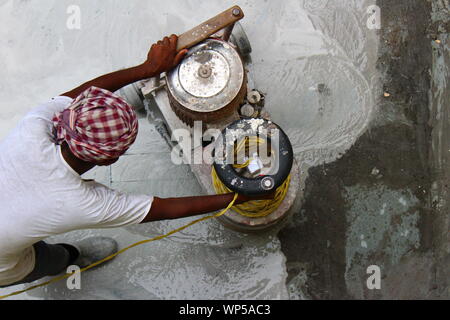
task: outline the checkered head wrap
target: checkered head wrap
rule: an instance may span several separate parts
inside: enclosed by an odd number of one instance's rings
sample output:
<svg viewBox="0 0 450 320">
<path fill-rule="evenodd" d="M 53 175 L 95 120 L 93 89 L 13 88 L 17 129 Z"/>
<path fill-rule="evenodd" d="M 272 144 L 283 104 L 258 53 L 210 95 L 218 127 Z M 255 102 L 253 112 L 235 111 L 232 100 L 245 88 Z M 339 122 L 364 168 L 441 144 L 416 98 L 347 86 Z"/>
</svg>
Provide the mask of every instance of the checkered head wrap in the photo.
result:
<svg viewBox="0 0 450 320">
<path fill-rule="evenodd" d="M 97 163 L 102 161 L 115 159 L 123 155 L 134 142 L 138 132 L 138 123 L 136 114 L 133 108 L 124 100 L 120 97 L 106 90 L 95 87 L 90 87 L 78 96 L 68 108 L 54 116 L 53 121 L 55 129 L 56 139 L 56 143 L 60 144 L 66 141 L 70 149 L 75 156 L 82 160 L 93 163 Z"/>
</svg>

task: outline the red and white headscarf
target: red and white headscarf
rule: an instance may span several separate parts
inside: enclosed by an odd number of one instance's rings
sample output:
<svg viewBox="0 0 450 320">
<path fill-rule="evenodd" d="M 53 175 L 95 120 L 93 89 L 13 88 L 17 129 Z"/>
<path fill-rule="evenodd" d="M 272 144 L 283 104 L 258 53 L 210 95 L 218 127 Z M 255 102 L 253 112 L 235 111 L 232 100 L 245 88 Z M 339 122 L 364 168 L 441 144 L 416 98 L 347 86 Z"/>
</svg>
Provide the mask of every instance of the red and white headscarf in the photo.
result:
<svg viewBox="0 0 450 320">
<path fill-rule="evenodd" d="M 58 145 L 66 141 L 73 154 L 80 159 L 88 162 L 97 163 L 102 161 L 115 159 L 123 155 L 134 142 L 137 136 L 138 130 L 138 122 L 136 114 L 133 108 L 122 98 L 106 90 L 95 87 L 91 87 L 78 96 L 68 108 L 54 116 L 53 121 L 56 131 L 56 141 Z"/>
</svg>

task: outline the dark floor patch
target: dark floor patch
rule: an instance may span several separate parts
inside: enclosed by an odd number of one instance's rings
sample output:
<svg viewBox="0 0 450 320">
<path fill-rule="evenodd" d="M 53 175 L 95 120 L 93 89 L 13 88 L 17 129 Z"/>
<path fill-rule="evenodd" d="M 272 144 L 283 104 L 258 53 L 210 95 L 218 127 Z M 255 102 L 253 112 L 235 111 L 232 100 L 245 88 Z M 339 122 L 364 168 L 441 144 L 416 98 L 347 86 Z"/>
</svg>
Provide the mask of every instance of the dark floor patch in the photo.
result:
<svg viewBox="0 0 450 320">
<path fill-rule="evenodd" d="M 442 277 L 443 263 L 448 260 L 436 252 L 442 247 L 437 242 L 447 239 L 436 231 L 436 221 L 430 199 L 431 183 L 437 179 L 431 163 L 432 129 L 429 125 L 428 93 L 430 88 L 430 71 L 432 60 L 432 52 L 430 36 L 434 32 L 430 21 L 431 5 L 429 1 L 391 0 L 381 0 L 376 3 L 381 8 L 382 16 L 378 68 L 382 76 L 383 90 L 390 95 L 379 97 L 378 113 L 370 128 L 342 158 L 333 163 L 311 169 L 306 183 L 305 200 L 301 211 L 294 218 L 302 221 L 280 231 L 281 248 L 286 255 L 289 275 L 288 282 L 299 272 L 298 268 L 289 268 L 290 265 L 302 265 L 306 270 L 307 282 L 296 289 L 311 299 L 344 299 L 348 298 L 367 299 L 391 298 L 396 299 L 421 298 L 438 298 L 446 294 L 446 284 L 436 279 Z M 387 256 L 388 248 L 381 248 L 372 256 L 385 267 L 382 271 L 383 290 L 352 290 L 354 284 L 364 288 L 367 274 L 360 274 L 359 278 L 351 280 L 345 278 L 347 265 L 346 256 L 346 239 L 350 226 L 347 222 L 348 211 L 359 199 L 346 197 L 345 188 L 357 186 L 375 187 L 381 185 L 390 190 L 410 191 L 419 202 L 413 209 L 419 214 L 420 246 L 410 248 L 395 265 Z"/>
</svg>

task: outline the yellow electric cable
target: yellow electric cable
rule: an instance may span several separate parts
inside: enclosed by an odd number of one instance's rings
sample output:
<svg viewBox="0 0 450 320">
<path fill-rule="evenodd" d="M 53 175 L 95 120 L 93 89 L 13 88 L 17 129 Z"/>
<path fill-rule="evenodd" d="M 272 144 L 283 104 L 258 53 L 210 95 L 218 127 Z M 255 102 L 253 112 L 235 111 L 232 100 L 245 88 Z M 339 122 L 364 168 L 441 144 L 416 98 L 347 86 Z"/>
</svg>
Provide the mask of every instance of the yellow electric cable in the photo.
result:
<svg viewBox="0 0 450 320">
<path fill-rule="evenodd" d="M 280 205 L 283 201 L 287 193 L 289 187 L 290 181 L 290 175 L 286 180 L 275 192 L 274 199 L 268 200 L 260 200 L 250 201 L 243 204 L 237 205 L 231 208 L 238 213 L 243 216 L 254 218 L 264 217 L 269 215 L 275 211 Z M 214 167 L 211 172 L 213 183 L 214 188 L 217 194 L 223 194 L 233 192 L 225 186 L 218 177 Z"/>
</svg>

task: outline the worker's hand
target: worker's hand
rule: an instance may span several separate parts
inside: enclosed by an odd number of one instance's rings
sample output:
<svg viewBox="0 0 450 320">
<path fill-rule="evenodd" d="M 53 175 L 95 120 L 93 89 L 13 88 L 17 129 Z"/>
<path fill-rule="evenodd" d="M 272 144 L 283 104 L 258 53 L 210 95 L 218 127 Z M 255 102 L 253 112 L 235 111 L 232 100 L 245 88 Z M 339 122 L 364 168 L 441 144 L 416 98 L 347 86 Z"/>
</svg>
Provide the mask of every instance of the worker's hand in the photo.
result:
<svg viewBox="0 0 450 320">
<path fill-rule="evenodd" d="M 189 50 L 184 49 L 179 52 L 176 51 L 178 39 L 177 35 L 171 35 L 170 38 L 166 37 L 162 40 L 158 41 L 157 43 L 153 44 L 148 54 L 147 60 L 142 66 L 147 77 L 153 77 L 165 72 L 169 71 L 179 64 L 182 60 L 188 51 Z"/>
<path fill-rule="evenodd" d="M 244 203 L 249 201 L 260 200 L 273 200 L 275 196 L 275 192 L 269 194 L 257 196 L 247 196 L 240 194 L 239 194 L 237 199 L 236 202 L 239 203 Z"/>
</svg>

